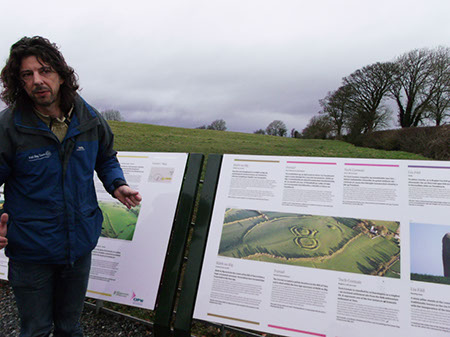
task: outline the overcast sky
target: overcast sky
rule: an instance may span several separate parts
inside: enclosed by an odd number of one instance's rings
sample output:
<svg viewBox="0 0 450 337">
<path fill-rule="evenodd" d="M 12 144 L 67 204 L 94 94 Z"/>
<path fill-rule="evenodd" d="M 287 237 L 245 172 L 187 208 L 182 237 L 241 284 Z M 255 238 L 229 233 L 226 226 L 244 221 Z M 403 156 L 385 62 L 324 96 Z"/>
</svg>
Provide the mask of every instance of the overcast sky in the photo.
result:
<svg viewBox="0 0 450 337">
<path fill-rule="evenodd" d="M 443 244 L 442 242 L 444 235 L 450 232 L 450 226 L 435 225 L 429 224 L 412 223 L 410 228 L 411 240 L 411 273 L 425 274 L 437 276 L 443 276 Z"/>
<path fill-rule="evenodd" d="M 6 1 L 2 3 L 2 17 L 0 21 L 0 60 L 2 67 L 8 56 L 10 46 L 23 36 L 42 35 L 59 44 L 67 62 L 78 72 L 82 89 L 81 94 L 87 101 L 100 110 L 117 108 L 127 121 L 192 128 L 209 123 L 216 119 L 224 119 L 229 130 L 247 132 L 266 127 L 271 121 L 278 119 L 284 121 L 289 129 L 303 130 L 310 118 L 320 110 L 318 100 L 339 87 L 343 77 L 364 66 L 379 61 L 388 61 L 412 49 L 450 45 L 450 0 L 380 0 L 376 1 L 356 0 L 190 0 L 138 1 L 130 0 L 114 3 L 110 1 L 80 0 L 70 2 L 44 1 Z"/>
</svg>

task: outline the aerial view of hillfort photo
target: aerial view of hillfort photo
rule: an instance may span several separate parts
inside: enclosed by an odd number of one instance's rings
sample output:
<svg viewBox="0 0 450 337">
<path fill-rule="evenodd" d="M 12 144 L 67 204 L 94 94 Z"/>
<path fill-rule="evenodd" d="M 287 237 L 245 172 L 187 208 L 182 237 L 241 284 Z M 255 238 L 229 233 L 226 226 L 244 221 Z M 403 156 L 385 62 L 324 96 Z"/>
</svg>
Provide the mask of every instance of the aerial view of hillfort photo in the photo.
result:
<svg viewBox="0 0 450 337">
<path fill-rule="evenodd" d="M 373 275 L 400 278 L 400 222 L 325 216 L 228 208 L 225 213 L 222 233 L 219 250 L 219 255 L 228 257 L 275 263 Z"/>
<path fill-rule="evenodd" d="M 139 213 L 141 205 L 137 206 L 131 209 L 127 209 L 127 207 L 116 201 L 99 201 L 99 206 L 102 211 L 104 219 L 102 225 L 101 237 L 103 237 L 131 241 L 133 238 Z"/>
</svg>

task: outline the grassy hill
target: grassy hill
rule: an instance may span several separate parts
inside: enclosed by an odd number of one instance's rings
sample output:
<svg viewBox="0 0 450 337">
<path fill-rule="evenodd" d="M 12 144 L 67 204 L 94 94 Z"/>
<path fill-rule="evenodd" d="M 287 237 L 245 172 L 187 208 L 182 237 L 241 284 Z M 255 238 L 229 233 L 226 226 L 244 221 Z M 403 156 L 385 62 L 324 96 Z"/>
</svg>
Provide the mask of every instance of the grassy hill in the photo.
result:
<svg viewBox="0 0 450 337">
<path fill-rule="evenodd" d="M 357 147 L 345 142 L 333 140 L 308 140 L 243 133 L 236 132 L 179 128 L 135 123 L 108 121 L 115 135 L 115 149 L 119 151 L 166 152 L 181 152 L 210 154 L 215 153 L 267 155 L 292 156 L 335 157 L 372 158 L 397 159 L 428 159 L 420 155 L 397 151 L 385 151 L 368 148 Z"/>
</svg>

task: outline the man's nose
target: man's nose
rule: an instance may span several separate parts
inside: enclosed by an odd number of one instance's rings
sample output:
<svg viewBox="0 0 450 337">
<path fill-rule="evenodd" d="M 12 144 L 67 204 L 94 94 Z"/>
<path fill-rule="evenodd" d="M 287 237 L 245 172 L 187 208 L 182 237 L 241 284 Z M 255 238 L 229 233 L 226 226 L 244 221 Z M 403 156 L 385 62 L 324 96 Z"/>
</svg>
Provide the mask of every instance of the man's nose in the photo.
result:
<svg viewBox="0 0 450 337">
<path fill-rule="evenodd" d="M 38 85 L 44 84 L 43 83 L 43 78 L 39 72 L 34 72 L 33 75 L 33 84 Z"/>
</svg>

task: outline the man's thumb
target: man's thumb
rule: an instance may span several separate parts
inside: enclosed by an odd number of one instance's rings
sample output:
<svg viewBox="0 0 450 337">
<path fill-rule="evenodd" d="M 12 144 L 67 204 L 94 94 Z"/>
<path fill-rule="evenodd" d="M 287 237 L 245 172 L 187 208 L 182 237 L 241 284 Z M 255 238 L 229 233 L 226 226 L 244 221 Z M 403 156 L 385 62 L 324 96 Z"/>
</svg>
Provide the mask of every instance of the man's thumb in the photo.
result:
<svg viewBox="0 0 450 337">
<path fill-rule="evenodd" d="M 3 213 L 0 218 L 0 236 L 6 236 L 7 230 L 7 224 L 9 217 L 7 213 Z"/>
</svg>

